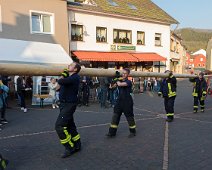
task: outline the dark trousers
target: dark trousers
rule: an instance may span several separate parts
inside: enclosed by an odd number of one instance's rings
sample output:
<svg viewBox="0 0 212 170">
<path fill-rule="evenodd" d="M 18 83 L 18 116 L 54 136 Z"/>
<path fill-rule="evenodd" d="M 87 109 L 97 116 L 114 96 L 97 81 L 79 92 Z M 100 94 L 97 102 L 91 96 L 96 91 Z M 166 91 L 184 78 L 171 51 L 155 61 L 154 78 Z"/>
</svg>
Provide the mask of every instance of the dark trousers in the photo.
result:
<svg viewBox="0 0 212 170">
<path fill-rule="evenodd" d="M 4 106 L 1 108 L 1 119 L 4 120 L 5 118 L 6 109 L 6 105 L 2 105 Z"/>
<path fill-rule="evenodd" d="M 200 102 L 201 111 L 202 110 L 204 110 L 205 106 L 205 101 L 206 100 L 202 99 L 202 97 L 198 96 L 199 97 L 194 97 L 194 110 L 198 110 L 198 106 Z"/>
<path fill-rule="evenodd" d="M 89 103 L 90 89 L 88 85 L 84 85 L 86 86 L 83 86 L 82 91 L 83 102 L 82 100 L 83 104 L 83 105 L 87 105 Z"/>
<path fill-rule="evenodd" d="M 101 107 L 106 107 L 107 96 L 108 88 L 106 87 L 101 87 L 101 91 L 100 94 L 101 92 L 100 99 Z"/>
<path fill-rule="evenodd" d="M 21 103 L 21 107 L 26 108 L 25 99 L 25 92 L 23 90 L 22 92 L 18 92 L 18 94 L 20 98 Z"/>
<path fill-rule="evenodd" d="M 175 98 L 177 97 L 169 97 L 171 98 L 165 97 L 164 100 L 164 104 L 167 117 L 173 118 L 174 116 L 174 106 Z"/>
<path fill-rule="evenodd" d="M 122 100 L 118 99 L 116 104 L 114 108 L 114 111 L 111 123 L 109 130 L 109 133 L 112 135 L 116 135 L 117 130 L 120 120 L 122 114 L 123 112 L 128 122 L 130 132 L 132 133 L 136 133 L 136 126 L 134 118 L 133 109 L 133 101 L 131 96 Z"/>
<path fill-rule="evenodd" d="M 55 125 L 55 129 L 60 139 L 61 144 L 65 146 L 66 149 L 73 150 L 74 147 L 78 148 L 81 145 L 80 140 L 80 136 L 77 131 L 76 124 L 75 126 L 74 118 L 73 116 L 77 106 L 77 103 L 61 103 L 60 106 L 60 113 L 58 117 Z"/>
</svg>

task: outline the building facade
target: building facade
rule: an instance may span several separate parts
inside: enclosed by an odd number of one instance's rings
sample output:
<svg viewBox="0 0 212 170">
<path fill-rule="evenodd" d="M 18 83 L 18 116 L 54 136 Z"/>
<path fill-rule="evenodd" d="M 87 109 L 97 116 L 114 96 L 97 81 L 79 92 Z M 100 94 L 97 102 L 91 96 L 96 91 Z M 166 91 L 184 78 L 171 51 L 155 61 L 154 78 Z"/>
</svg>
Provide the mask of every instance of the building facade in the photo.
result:
<svg viewBox="0 0 212 170">
<path fill-rule="evenodd" d="M 146 69 L 152 71 L 158 71 L 159 65 L 163 65 L 163 69 L 169 68 L 170 52 L 170 25 L 178 22 L 169 16 L 164 14 L 162 10 L 155 5 L 150 1 L 146 4 L 142 4 L 143 2 L 133 0 L 129 1 L 123 1 L 119 3 L 119 1 L 98 0 L 94 1 L 85 1 L 71 2 L 68 4 L 69 16 L 69 37 L 71 42 L 70 47 L 73 57 L 79 58 L 81 61 L 86 60 L 90 63 L 101 63 L 101 60 L 105 61 L 103 65 L 110 63 L 114 63 L 115 67 L 118 64 L 126 64 L 141 70 Z M 156 9 L 166 17 L 170 21 L 151 18 L 150 13 L 148 18 L 144 20 L 144 16 L 138 15 L 131 15 L 134 13 L 136 14 L 142 10 L 146 10 L 143 5 L 152 5 L 152 10 Z M 90 52 L 86 54 L 91 56 L 91 52 L 99 52 L 99 58 L 94 59 L 90 59 L 83 58 L 80 52 Z M 115 62 L 111 60 L 106 61 L 107 58 L 101 59 L 102 52 L 110 54 L 112 52 L 117 56 Z M 136 61 L 132 59 L 127 61 L 122 60 L 117 53 L 126 53 L 131 55 Z"/>
<path fill-rule="evenodd" d="M 206 56 L 202 55 L 204 54 L 191 55 L 188 53 L 187 52 L 186 59 L 186 68 L 188 73 L 190 70 L 203 71 L 206 69 Z"/>
<path fill-rule="evenodd" d="M 174 33 L 172 32 L 171 31 L 170 52 L 170 70 L 174 72 L 175 73 L 181 74 L 184 73 L 185 69 L 186 55 L 186 50 L 185 46 L 182 45 L 182 39 Z"/>
<path fill-rule="evenodd" d="M 17 3 L 17 0 L 0 0 L 0 38 L 7 39 L 11 39 L 29 41 L 42 42 L 47 43 L 60 44 L 64 48 L 67 53 L 69 52 L 68 27 L 67 6 L 67 2 L 62 0 L 19 0 Z"/>
</svg>

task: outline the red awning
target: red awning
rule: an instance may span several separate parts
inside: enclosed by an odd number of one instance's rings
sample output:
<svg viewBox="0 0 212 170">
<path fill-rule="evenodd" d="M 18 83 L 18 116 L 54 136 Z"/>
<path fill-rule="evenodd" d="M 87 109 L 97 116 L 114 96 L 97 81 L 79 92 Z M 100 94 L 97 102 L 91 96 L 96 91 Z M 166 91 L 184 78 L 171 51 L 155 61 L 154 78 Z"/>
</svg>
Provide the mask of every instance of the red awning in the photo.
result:
<svg viewBox="0 0 212 170">
<path fill-rule="evenodd" d="M 166 61 L 167 59 L 161 56 L 156 53 L 129 53 L 138 59 L 140 61 L 138 62 L 147 61 Z"/>
<path fill-rule="evenodd" d="M 91 61 L 108 62 L 134 62 L 151 61 L 166 61 L 167 59 L 155 53 L 138 53 L 120 52 L 102 52 L 84 51 L 76 51 L 72 53 L 80 60 L 85 61 Z"/>
<path fill-rule="evenodd" d="M 99 52 L 83 51 L 77 51 L 72 53 L 80 60 L 87 61 L 93 61 L 110 62 L 138 62 L 138 59 L 132 56 L 131 54 L 122 52 Z"/>
</svg>

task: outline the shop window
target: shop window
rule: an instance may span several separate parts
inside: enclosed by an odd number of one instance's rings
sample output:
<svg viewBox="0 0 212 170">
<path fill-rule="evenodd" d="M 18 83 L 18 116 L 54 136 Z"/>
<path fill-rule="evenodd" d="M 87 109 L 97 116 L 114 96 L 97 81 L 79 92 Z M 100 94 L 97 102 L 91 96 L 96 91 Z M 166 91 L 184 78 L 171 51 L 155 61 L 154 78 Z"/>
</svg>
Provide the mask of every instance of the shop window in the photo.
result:
<svg viewBox="0 0 212 170">
<path fill-rule="evenodd" d="M 144 45 L 145 43 L 145 32 L 139 31 L 137 33 L 137 44 L 140 45 Z"/>
<path fill-rule="evenodd" d="M 107 28 L 103 27 L 96 27 L 96 42 L 107 42 Z"/>
<path fill-rule="evenodd" d="M 114 43 L 117 43 L 130 44 L 132 43 L 132 31 L 128 30 L 122 30 L 114 29 Z"/>
<path fill-rule="evenodd" d="M 71 27 L 71 40 L 74 41 L 83 41 L 83 26 L 81 25 L 72 24 Z"/>
<path fill-rule="evenodd" d="M 155 46 L 161 46 L 162 45 L 161 41 L 162 37 L 162 34 L 160 33 L 155 33 Z"/>
<path fill-rule="evenodd" d="M 54 32 L 53 27 L 54 29 L 54 18 L 53 14 L 48 13 L 36 12 L 31 12 L 31 33 L 40 33 L 49 34 L 53 34 Z"/>
</svg>

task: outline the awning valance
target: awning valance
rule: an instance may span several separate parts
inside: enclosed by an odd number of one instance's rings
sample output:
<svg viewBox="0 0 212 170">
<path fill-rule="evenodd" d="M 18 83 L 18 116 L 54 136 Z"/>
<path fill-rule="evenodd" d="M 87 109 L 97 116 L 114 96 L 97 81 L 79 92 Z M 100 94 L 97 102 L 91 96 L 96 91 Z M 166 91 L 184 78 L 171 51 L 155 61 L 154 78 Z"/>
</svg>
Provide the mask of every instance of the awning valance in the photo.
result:
<svg viewBox="0 0 212 170">
<path fill-rule="evenodd" d="M 133 57 L 131 54 L 122 52 L 100 52 L 84 51 L 76 51 L 72 53 L 76 56 L 77 56 L 78 59 L 84 61 L 92 61 L 109 62 L 138 62 L 137 58 Z"/>
<path fill-rule="evenodd" d="M 165 61 L 168 60 L 164 57 L 163 57 L 156 53 L 130 53 L 140 61 L 138 62 L 147 61 Z"/>
<path fill-rule="evenodd" d="M 139 53 L 121 52 L 103 52 L 85 51 L 74 51 L 73 53 L 79 60 L 86 61 L 91 61 L 108 62 L 135 62 L 152 61 L 166 61 L 166 58 L 163 57 L 155 53 Z"/>
</svg>

